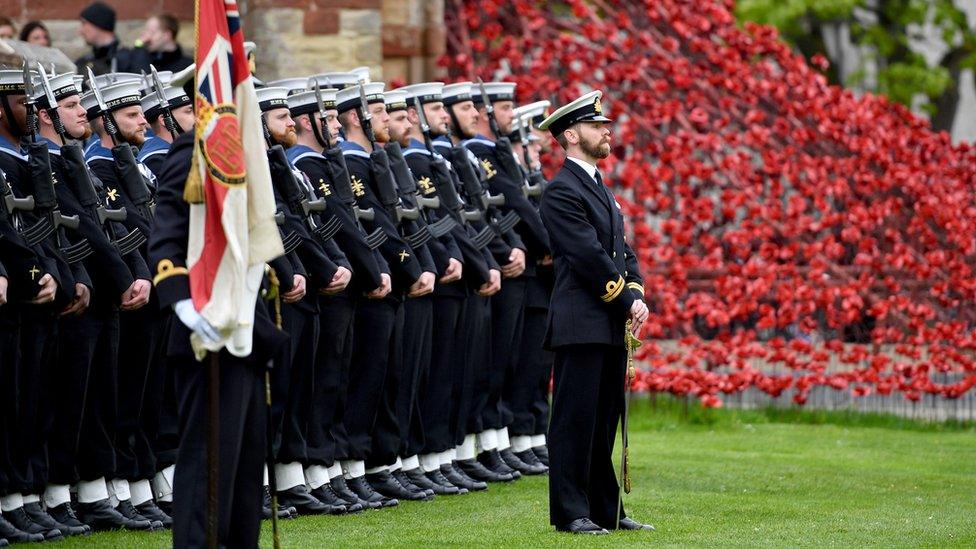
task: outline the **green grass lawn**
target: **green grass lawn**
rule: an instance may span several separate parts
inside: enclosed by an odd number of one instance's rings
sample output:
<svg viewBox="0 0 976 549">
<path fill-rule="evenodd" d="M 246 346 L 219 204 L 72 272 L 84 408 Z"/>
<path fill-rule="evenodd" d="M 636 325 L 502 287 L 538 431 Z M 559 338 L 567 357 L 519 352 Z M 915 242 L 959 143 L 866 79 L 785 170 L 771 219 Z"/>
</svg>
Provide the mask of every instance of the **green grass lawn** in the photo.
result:
<svg viewBox="0 0 976 549">
<path fill-rule="evenodd" d="M 657 532 L 618 533 L 600 538 L 556 534 L 548 524 L 547 479 L 527 478 L 510 485 L 492 485 L 488 492 L 439 498 L 429 503 L 402 503 L 399 508 L 343 517 L 307 517 L 281 522 L 282 547 L 443 546 L 634 546 L 648 543 L 697 546 L 736 545 L 783 547 L 823 545 L 850 546 L 976 546 L 976 427 L 970 424 L 924 424 L 890 417 L 839 413 L 686 409 L 667 399 L 654 406 L 645 399 L 634 404 L 631 445 L 635 489 L 624 501 L 632 517 L 655 524 Z M 59 546 L 165 547 L 171 544 L 169 534 L 118 532 L 61 542 Z M 261 546 L 271 547 L 270 523 L 265 524 Z"/>
</svg>

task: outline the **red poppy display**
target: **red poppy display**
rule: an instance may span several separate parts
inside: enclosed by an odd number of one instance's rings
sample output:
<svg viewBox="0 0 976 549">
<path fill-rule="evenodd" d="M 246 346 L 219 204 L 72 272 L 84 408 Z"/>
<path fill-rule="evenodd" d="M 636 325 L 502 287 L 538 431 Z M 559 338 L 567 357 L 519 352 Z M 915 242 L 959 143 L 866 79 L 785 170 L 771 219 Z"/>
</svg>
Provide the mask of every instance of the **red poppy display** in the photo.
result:
<svg viewBox="0 0 976 549">
<path fill-rule="evenodd" d="M 449 53 L 441 60 L 453 77 L 516 80 L 521 102 L 547 98 L 560 105 L 591 89 L 602 89 L 614 123 L 615 152 L 601 168 L 618 196 L 643 269 L 650 316 L 639 358 L 646 367 L 635 381 L 635 389 L 697 396 L 705 406 L 720 406 L 721 396 L 755 387 L 774 397 L 792 389 L 794 402 L 802 405 L 813 387 L 822 386 L 859 396 L 899 393 L 913 402 L 925 394 L 957 399 L 976 384 L 975 290 L 976 148 L 970 144 L 953 145 L 948 134 L 932 132 L 927 121 L 881 96 L 863 95 L 829 85 L 821 72 L 829 62 L 820 55 L 809 64 L 780 40 L 774 27 L 735 23 L 732 0 L 570 0 L 562 3 L 521 0 L 454 0 L 449 12 Z M 547 159 L 550 172 L 563 161 L 557 148 Z"/>
</svg>

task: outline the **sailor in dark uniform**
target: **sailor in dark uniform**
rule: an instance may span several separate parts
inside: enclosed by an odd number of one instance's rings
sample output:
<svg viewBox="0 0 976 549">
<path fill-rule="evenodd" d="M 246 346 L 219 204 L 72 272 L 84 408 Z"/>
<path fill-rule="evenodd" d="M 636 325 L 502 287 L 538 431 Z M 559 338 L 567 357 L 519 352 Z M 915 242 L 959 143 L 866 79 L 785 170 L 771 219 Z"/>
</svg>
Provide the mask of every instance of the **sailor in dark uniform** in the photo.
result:
<svg viewBox="0 0 976 549">
<path fill-rule="evenodd" d="M 171 511 L 173 484 L 178 440 L 178 425 L 176 412 L 175 391 L 172 372 L 165 362 L 165 345 L 174 319 L 171 309 L 160 308 L 156 322 L 157 338 L 149 369 L 147 387 L 155 387 L 160 389 L 145 392 L 141 420 L 155 457 L 155 475 L 151 484 L 158 506 L 166 512 Z M 145 90 L 141 103 L 144 115 L 148 123 L 147 138 L 139 152 L 137 158 L 158 180 L 172 143 L 179 135 L 193 129 L 194 115 L 192 101 L 187 91 L 182 86 L 192 75 L 196 65 L 192 63 L 189 68 L 177 75 L 178 80 L 173 80 L 172 76 L 160 72 L 159 77 L 164 83 L 164 92 L 173 120 L 177 126 L 177 135 L 171 134 L 164 120 L 160 101 L 152 86 Z M 142 492 L 142 486 L 138 486 L 136 492 Z"/>
<path fill-rule="evenodd" d="M 552 354 L 543 348 L 543 341 L 546 328 L 552 281 L 552 256 L 538 257 L 531 247 L 527 254 L 527 263 L 535 266 L 534 271 L 526 275 L 526 300 L 521 343 L 514 369 L 506 379 L 504 399 L 512 413 L 513 419 L 509 427 L 512 450 L 519 459 L 529 464 L 549 462 L 545 439 L 548 425 L 549 405 L 549 387 L 552 369 Z M 532 130 L 532 120 L 545 112 L 550 103 L 545 100 L 515 108 L 513 119 L 513 128 L 509 136 L 513 150 L 522 170 L 527 173 L 539 169 L 538 145 L 541 140 Z M 529 197 L 535 206 L 539 203 L 536 197 Z M 532 165 L 526 165 L 526 158 Z"/>
<path fill-rule="evenodd" d="M 10 279 L 9 300 L 0 310 L 0 417 L 0 434 L 5 440 L 6 451 L 0 457 L 0 475 L 5 483 L 0 501 L 4 519 L 0 524 L 0 538 L 11 542 L 55 540 L 70 533 L 67 528 L 62 532 L 58 525 L 35 523 L 31 517 L 32 507 L 38 506 L 38 494 L 43 490 L 47 469 L 44 448 L 50 427 L 53 408 L 49 402 L 49 385 L 56 374 L 57 315 L 75 295 L 75 273 L 46 240 L 31 246 L 21 232 L 41 220 L 35 213 L 28 211 L 10 211 L 6 202 L 2 206 L 0 254 L 8 264 Z M 27 156 L 19 144 L 26 130 L 25 88 L 21 69 L 0 72 L 0 168 L 14 198 L 26 199 L 33 193 Z M 38 476 L 41 487 L 33 482 Z"/>
<path fill-rule="evenodd" d="M 320 501 L 308 492 L 304 470 L 309 465 L 308 450 L 309 425 L 314 421 L 314 406 L 320 382 L 316 377 L 317 347 L 321 329 L 329 330 L 330 326 L 320 327 L 319 294 L 332 295 L 343 292 L 352 278 L 351 265 L 332 237 L 313 236 L 313 227 L 331 226 L 332 211 L 324 210 L 322 217 L 314 213 L 302 214 L 293 210 L 296 205 L 287 203 L 285 197 L 289 191 L 286 178 L 290 178 L 306 201 L 315 198 L 310 181 L 284 157 L 272 158 L 272 180 L 279 212 L 286 218 L 282 226 L 290 240 L 298 239 L 295 250 L 308 275 L 307 292 L 304 298 L 281 306 L 282 328 L 291 335 L 291 346 L 277 356 L 272 374 L 273 428 L 280 432 L 276 445 L 276 478 L 281 504 L 295 507 L 299 514 L 342 513 L 347 511 L 345 505 Z M 297 142 L 295 124 L 288 107 L 288 89 L 280 87 L 266 87 L 258 90 L 259 104 L 271 144 L 290 150 Z"/>
<path fill-rule="evenodd" d="M 335 106 L 336 89 L 326 87 L 323 81 L 317 98 L 315 91 L 296 92 L 288 97 L 289 108 L 296 125 L 297 144 L 286 151 L 289 161 L 308 177 L 317 198 L 324 200 L 343 225 L 334 238 L 349 260 L 353 273 L 352 279 L 343 291 L 318 295 L 321 329 L 316 356 L 315 375 L 315 395 L 311 407 L 306 440 L 308 461 L 305 468 L 305 478 L 312 495 L 324 503 L 336 506 L 345 506 L 347 513 L 364 509 L 365 503 L 346 487 L 338 457 L 345 455 L 348 444 L 343 417 L 345 411 L 352 356 L 352 343 L 355 306 L 359 296 L 382 300 L 390 291 L 388 268 L 378 251 L 371 247 L 350 203 L 346 202 L 337 190 L 334 179 L 344 166 L 344 160 L 336 145 L 340 127 Z M 323 155 L 327 145 L 341 164 L 335 165 Z M 318 97 L 322 97 L 325 120 L 319 113 Z M 310 82 L 313 87 L 316 76 L 302 82 L 303 89 Z"/>
<path fill-rule="evenodd" d="M 127 236 L 128 231 L 122 224 L 111 221 L 100 223 L 95 216 L 95 209 L 111 202 L 106 189 L 87 167 L 78 144 L 63 145 L 47 112 L 39 114 L 41 136 L 48 146 L 57 196 L 63 215 L 79 215 L 80 231 L 94 250 L 84 263 L 93 281 L 94 289 L 89 307 L 77 315 L 68 315 L 60 318 L 59 373 L 54 389 L 56 406 L 54 428 L 48 450 L 51 463 L 50 478 L 44 497 L 49 512 L 61 523 L 77 526 L 67 486 L 78 481 L 78 509 L 81 520 L 95 529 L 125 528 L 146 529 L 161 527 L 161 522 L 147 519 L 132 507 L 127 497 L 110 503 L 105 480 L 114 476 L 116 457 L 112 436 L 115 432 L 118 420 L 116 384 L 118 364 L 119 310 L 134 311 L 147 307 L 150 290 L 148 267 L 137 249 L 121 254 L 113 241 Z M 51 79 L 51 85 L 59 105 L 58 112 L 69 140 L 84 140 L 91 131 L 74 75 L 66 74 Z M 47 98 L 37 97 L 41 107 L 46 106 Z"/>
<path fill-rule="evenodd" d="M 541 201 L 542 217 L 551 237 L 555 277 L 545 344 L 555 352 L 553 408 L 549 434 L 550 471 L 550 522 L 560 531 L 590 534 L 605 534 L 617 524 L 619 489 L 611 457 L 617 425 L 623 409 L 626 360 L 625 325 L 629 319 L 636 335 L 649 314 L 643 299 L 642 281 L 635 255 L 624 239 L 624 219 L 596 164 L 610 154 L 610 119 L 604 116 L 600 100 L 603 92 L 593 91 L 557 110 L 539 126 L 550 131 L 567 153 L 565 164 L 547 186 Z M 620 508 L 620 528 L 625 530 L 654 529 L 630 519 Z"/>
<path fill-rule="evenodd" d="M 432 360 L 428 377 L 421 396 L 421 412 L 425 433 L 425 443 L 419 460 L 426 469 L 439 468 L 442 475 L 454 485 L 471 490 L 487 489 L 484 479 L 478 480 L 471 477 L 461 468 L 457 451 L 458 442 L 452 428 L 451 414 L 453 406 L 461 397 L 460 393 L 455 391 L 455 380 L 464 377 L 466 352 L 461 335 L 467 297 L 474 293 L 471 286 L 491 285 L 491 271 L 483 251 L 472 242 L 470 223 L 456 226 L 449 235 L 451 256 L 463 269 L 457 270 L 461 280 L 453 282 L 443 275 L 436 287 L 433 298 L 434 314 L 437 319 L 432 340 Z M 408 94 L 408 116 L 411 123 L 408 143 L 404 155 L 411 169 L 419 191 L 426 197 L 439 197 L 436 175 L 433 165 L 436 160 L 443 162 L 432 141 L 429 148 L 425 141 L 446 136 L 450 130 L 450 118 L 442 97 L 443 84 L 438 82 L 411 85 L 401 89 Z M 416 105 L 419 101 L 429 127 L 429 135 L 425 136 L 420 125 L 421 121 Z M 451 215 L 442 202 L 438 210 L 430 214 L 433 219 Z M 452 406 L 444 406 L 443 402 L 451 402 Z M 460 197 L 461 190 L 455 188 Z"/>
<path fill-rule="evenodd" d="M 139 150 L 138 160 L 150 170 L 157 178 L 161 171 L 162 165 L 171 144 L 179 135 L 172 135 L 164 121 L 161 105 L 153 87 L 146 90 L 141 102 L 142 109 L 152 135 L 147 138 Z M 182 87 L 164 85 L 164 92 L 173 120 L 178 126 L 178 131 L 183 133 L 194 126 L 194 114 L 192 100 Z"/>
<path fill-rule="evenodd" d="M 524 474 L 542 474 L 547 469 L 540 463 L 526 463 L 514 455 L 510 447 L 508 428 L 513 419 L 512 412 L 503 396 L 504 388 L 513 374 L 517 358 L 520 354 L 528 277 L 535 276 L 535 262 L 526 258 L 539 258 L 549 255 L 549 239 L 536 208 L 525 194 L 522 173 L 509 173 L 504 166 L 514 164 L 514 158 L 501 158 L 507 151 L 497 148 L 494 139 L 487 136 L 491 131 L 486 105 L 478 87 L 473 86 L 471 95 L 475 105 L 479 107 L 479 133 L 467 137 L 462 143 L 477 156 L 485 171 L 489 187 L 494 194 L 502 194 L 505 198 L 504 210 L 514 210 L 522 219 L 516 229 L 525 244 L 524 248 L 514 250 L 515 259 L 502 268 L 503 280 L 502 289 L 492 300 L 492 365 L 489 400 L 484 412 L 485 432 L 483 437 L 488 444 L 497 443 L 499 453 L 506 464 Z M 489 100 L 494 106 L 498 128 L 504 136 L 510 132 L 515 96 L 515 83 L 493 82 L 484 85 Z"/>
<path fill-rule="evenodd" d="M 161 522 L 165 526 L 171 525 L 171 518 L 154 504 L 150 481 L 157 474 L 154 452 L 141 415 L 145 395 L 162 392 L 162 387 L 147 386 L 152 358 L 159 345 L 160 325 L 165 322 L 152 295 L 149 306 L 132 311 L 122 311 L 119 316 L 119 363 L 126 366 L 117 371 L 117 423 L 113 432 L 116 456 L 114 473 L 108 484 L 110 494 L 121 502 L 128 500 L 132 506 L 143 506 L 133 518 L 143 517 Z M 132 148 L 138 149 L 145 141 L 146 120 L 142 108 L 138 81 L 129 80 L 104 86 L 100 90 L 109 112 L 101 113 L 91 91 L 82 99 L 100 142 L 86 152 L 86 160 L 92 171 L 107 188 L 113 207 L 125 207 L 127 214 L 124 223 L 131 233 L 138 231 L 148 238 L 153 228 L 153 220 L 146 204 L 137 204 L 133 186 L 140 187 L 143 194 L 150 197 L 156 192 L 156 176 L 133 155 Z M 111 136 L 102 118 L 107 116 L 111 117 L 117 129 L 117 136 Z M 142 257 L 146 258 L 145 246 L 141 248 Z"/>
<path fill-rule="evenodd" d="M 455 342 L 455 349 L 463 349 L 463 368 L 456 369 L 451 416 L 451 429 L 455 439 L 457 464 L 464 473 L 476 480 L 491 482 L 505 482 L 520 478 L 521 474 L 508 466 L 501 458 L 498 449 L 497 435 L 494 430 L 485 428 L 484 411 L 489 402 L 492 365 L 491 298 L 499 292 L 501 287 L 501 265 L 512 265 L 516 249 L 524 249 L 525 245 L 514 229 L 502 233 L 493 229 L 496 234 L 481 251 L 489 270 L 489 280 L 482 283 L 473 278 L 466 278 L 469 290 L 461 320 L 459 340 Z M 471 151 L 461 145 L 463 139 L 477 134 L 479 114 L 472 100 L 470 81 L 443 86 L 442 97 L 450 121 L 451 133 L 433 140 L 434 149 L 446 158 L 450 158 L 455 172 L 460 173 L 465 168 L 474 172 L 480 192 L 484 193 L 485 175 L 481 163 Z M 470 224 L 474 232 L 480 231 L 493 220 L 487 218 Z M 469 196 L 464 192 L 469 208 L 482 198 Z"/>
<path fill-rule="evenodd" d="M 372 430 L 384 396 L 383 392 L 391 366 L 389 361 L 398 359 L 391 348 L 396 331 L 397 316 L 403 299 L 430 294 L 435 281 L 432 260 L 410 247 L 402 238 L 394 220 L 378 198 L 378 186 L 372 175 L 370 155 L 372 148 L 357 111 L 360 105 L 360 90 L 354 86 L 338 91 L 336 102 L 345 137 L 341 145 L 347 164 L 354 193 L 361 207 L 374 209 L 374 225 L 383 228 L 388 238 L 379 249 L 389 265 L 394 291 L 384 300 L 359 299 L 353 338 L 353 359 L 345 419 L 349 443 L 343 464 L 344 475 L 350 488 L 370 505 L 395 506 L 399 501 L 377 493 L 366 481 L 366 460 L 370 458 L 373 450 Z M 369 110 L 376 115 L 372 120 L 374 132 L 382 135 L 388 132 L 388 116 L 385 109 L 382 83 L 369 83 L 364 86 Z"/>
</svg>

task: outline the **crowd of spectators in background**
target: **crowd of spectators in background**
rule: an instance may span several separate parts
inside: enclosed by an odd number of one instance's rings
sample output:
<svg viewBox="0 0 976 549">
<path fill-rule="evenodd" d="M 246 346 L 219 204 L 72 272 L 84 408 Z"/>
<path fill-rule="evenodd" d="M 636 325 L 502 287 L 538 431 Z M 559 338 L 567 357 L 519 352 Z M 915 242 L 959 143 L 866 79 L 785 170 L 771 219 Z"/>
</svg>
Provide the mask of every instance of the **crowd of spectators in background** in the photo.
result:
<svg viewBox="0 0 976 549">
<path fill-rule="evenodd" d="M 96 75 L 112 72 L 129 72 L 134 73 L 149 72 L 150 63 L 158 70 L 178 72 L 191 64 L 193 59 L 185 54 L 177 39 L 180 27 L 179 21 L 173 16 L 165 13 L 151 16 L 146 21 L 140 36 L 131 47 L 123 46 L 115 32 L 117 18 L 115 10 L 104 2 L 96 1 L 86 7 L 79 15 L 78 34 L 91 49 L 87 54 L 76 60 L 77 69 L 83 72 L 89 66 Z M 8 17 L 0 15 L 0 39 L 18 40 L 46 47 L 52 47 L 50 32 L 42 21 L 28 21 L 18 33 L 15 23 Z"/>
</svg>

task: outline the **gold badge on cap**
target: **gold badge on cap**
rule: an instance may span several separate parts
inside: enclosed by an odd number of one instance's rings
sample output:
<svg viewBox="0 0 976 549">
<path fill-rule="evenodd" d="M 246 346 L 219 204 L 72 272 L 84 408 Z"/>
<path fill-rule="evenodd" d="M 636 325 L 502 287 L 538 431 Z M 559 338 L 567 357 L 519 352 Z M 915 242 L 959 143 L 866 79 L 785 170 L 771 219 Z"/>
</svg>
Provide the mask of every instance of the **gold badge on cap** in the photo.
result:
<svg viewBox="0 0 976 549">
<path fill-rule="evenodd" d="M 602 114 L 602 106 L 601 101 L 599 97 L 596 97 L 594 101 L 594 109 L 597 115 L 598 114 Z"/>
</svg>

